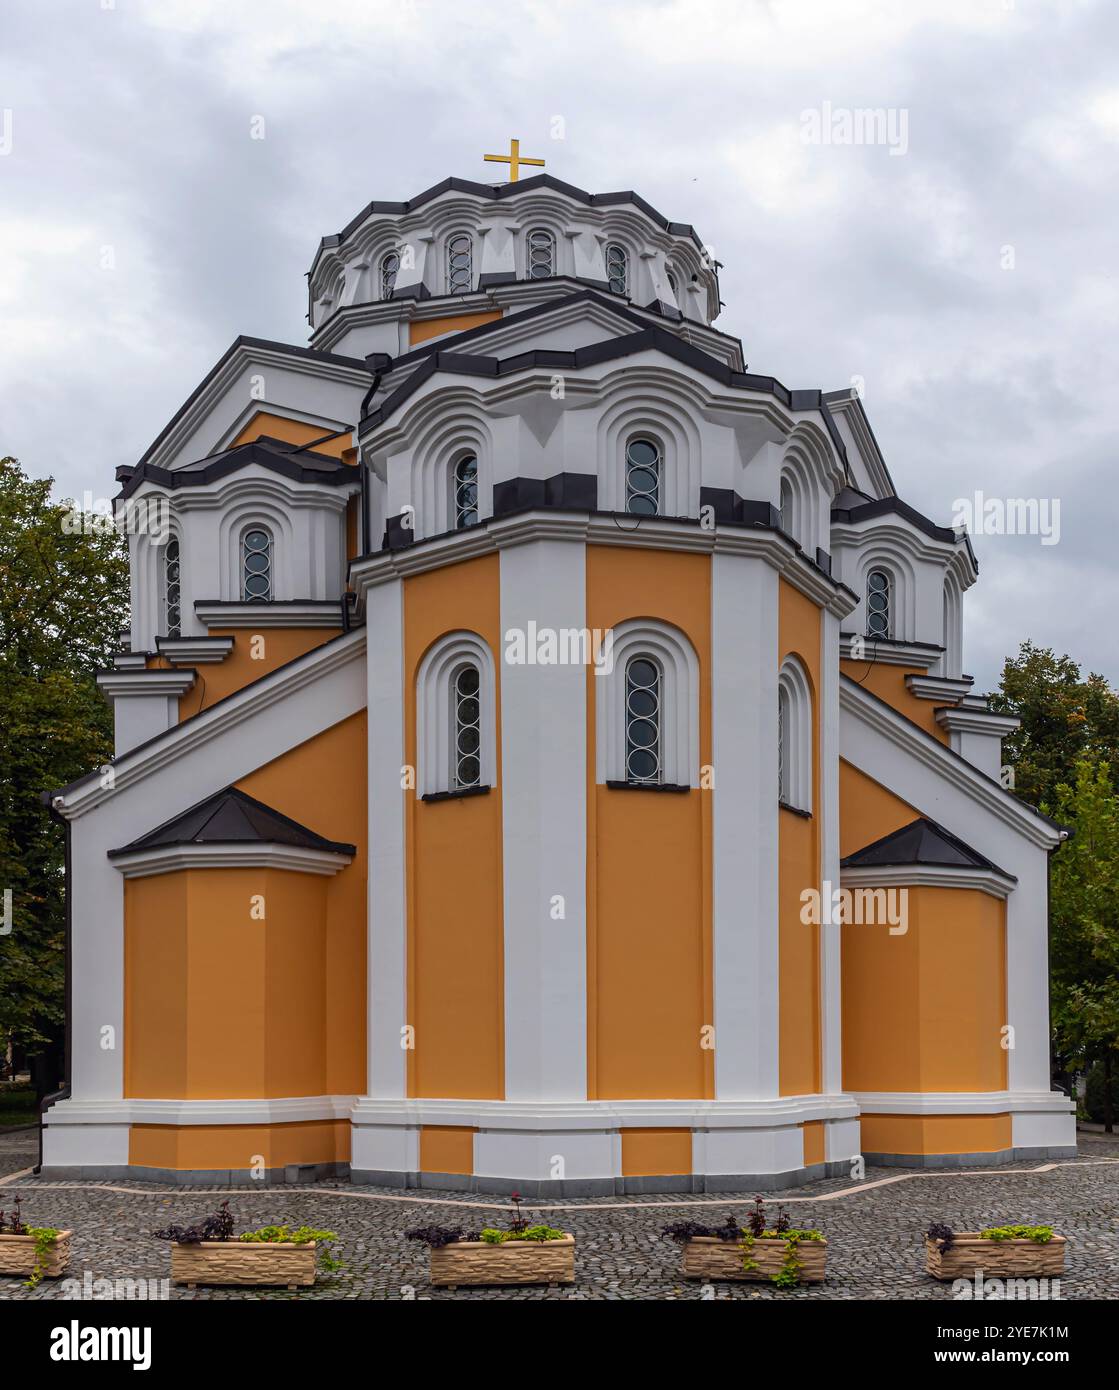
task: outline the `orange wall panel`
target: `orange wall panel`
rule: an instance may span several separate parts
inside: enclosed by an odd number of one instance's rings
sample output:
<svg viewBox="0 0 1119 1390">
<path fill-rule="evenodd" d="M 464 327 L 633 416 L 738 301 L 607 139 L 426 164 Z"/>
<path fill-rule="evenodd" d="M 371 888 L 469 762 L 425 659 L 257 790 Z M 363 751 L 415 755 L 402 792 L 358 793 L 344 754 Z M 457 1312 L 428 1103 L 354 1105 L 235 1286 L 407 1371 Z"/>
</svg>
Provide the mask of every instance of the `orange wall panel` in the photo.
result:
<svg viewBox="0 0 1119 1390">
<path fill-rule="evenodd" d="M 474 1171 L 473 1147 L 474 1129 L 466 1127 L 424 1125 L 420 1129 L 420 1168 L 422 1172 L 465 1175 L 472 1175 Z"/>
<path fill-rule="evenodd" d="M 197 667 L 197 678 L 194 687 L 179 699 L 179 721 L 188 718 L 299 656 L 338 635 L 335 630 L 321 628 L 261 629 L 258 633 L 249 628 L 223 629 L 215 627 L 208 630 L 212 636 L 233 636 L 234 647 L 221 663 L 203 664 Z M 167 669 L 171 665 L 162 656 L 148 661 L 149 669 Z"/>
<path fill-rule="evenodd" d="M 498 320 L 503 316 L 500 309 L 469 314 L 451 315 L 414 322 L 409 327 L 409 343 L 412 348 L 439 335 L 461 332 L 480 325 Z"/>
<path fill-rule="evenodd" d="M 261 1163 L 268 1170 L 292 1164 L 348 1162 L 350 1157 L 350 1124 L 346 1121 L 312 1121 L 273 1125 L 188 1126 L 134 1125 L 130 1128 L 129 1163 L 134 1166 L 180 1169 L 249 1169 Z"/>
<path fill-rule="evenodd" d="M 504 976 L 502 822 L 500 783 L 500 689 L 496 719 L 499 760 L 497 785 L 487 794 L 440 802 L 423 802 L 409 791 L 407 808 L 409 980 L 409 1021 L 415 1029 L 415 1049 L 409 1053 L 409 1087 L 411 1095 L 453 1098 L 502 1098 L 504 1094 Z M 408 578 L 404 586 L 405 636 L 405 734 L 408 762 L 416 765 L 415 675 L 427 649 L 443 634 L 460 629 L 474 630 L 488 643 L 498 672 L 502 661 L 498 556 L 494 554 Z"/>
<path fill-rule="evenodd" d="M 840 828 L 840 857 L 846 857 L 913 822 L 920 813 L 851 764 L 841 759 L 839 769 Z"/>
<path fill-rule="evenodd" d="M 263 436 L 279 439 L 288 443 L 305 446 L 319 440 L 330 433 L 330 426 L 295 420 L 265 411 L 256 414 L 235 439 L 234 445 L 247 443 Z M 343 460 L 348 451 L 354 458 L 352 431 L 346 430 L 334 438 L 318 444 L 315 451 Z"/>
<path fill-rule="evenodd" d="M 819 705 L 821 646 L 820 611 L 814 603 L 783 579 L 779 583 L 779 666 L 790 654 L 799 658 L 811 689 L 813 765 L 812 774 L 814 814 L 809 818 L 781 808 L 779 815 L 779 1017 L 780 1021 L 779 1086 L 781 1095 L 817 1093 L 821 1085 L 820 954 L 819 927 L 801 922 L 802 891 L 820 888 L 820 856 L 818 832 L 818 809 L 820 804 Z"/>
<path fill-rule="evenodd" d="M 935 711 L 946 704 L 952 704 L 950 700 L 930 700 L 918 697 L 911 693 L 905 683 L 907 675 L 925 673 L 910 671 L 900 666 L 880 662 L 841 660 L 841 672 L 887 703 L 911 721 L 943 743 L 948 744 L 948 734 L 935 721 Z"/>
<path fill-rule="evenodd" d="M 713 1023 L 711 960 L 711 810 L 707 792 L 665 793 L 608 789 L 595 784 L 595 678 L 588 668 L 588 1095 L 592 1098 L 702 1098 L 714 1095 L 713 1052 L 704 1046 L 704 1027 Z M 587 626 L 606 630 L 630 618 L 652 617 L 681 629 L 696 650 L 700 669 L 700 762 L 710 764 L 710 564 L 709 557 L 592 545 L 587 550 Z"/>
<path fill-rule="evenodd" d="M 823 1121 L 805 1121 L 801 1126 L 803 1133 L 803 1160 L 806 1167 L 825 1162 L 825 1126 Z"/>
<path fill-rule="evenodd" d="M 661 1128 L 657 1129 L 625 1129 L 621 1130 L 622 1176 L 674 1176 L 692 1173 L 692 1134 L 690 1129 Z"/>
<path fill-rule="evenodd" d="M 861 1120 L 861 1146 L 864 1153 L 925 1154 L 995 1153 L 1011 1148 L 1011 1120 L 1008 1114 L 916 1116 L 863 1113 Z"/>
</svg>

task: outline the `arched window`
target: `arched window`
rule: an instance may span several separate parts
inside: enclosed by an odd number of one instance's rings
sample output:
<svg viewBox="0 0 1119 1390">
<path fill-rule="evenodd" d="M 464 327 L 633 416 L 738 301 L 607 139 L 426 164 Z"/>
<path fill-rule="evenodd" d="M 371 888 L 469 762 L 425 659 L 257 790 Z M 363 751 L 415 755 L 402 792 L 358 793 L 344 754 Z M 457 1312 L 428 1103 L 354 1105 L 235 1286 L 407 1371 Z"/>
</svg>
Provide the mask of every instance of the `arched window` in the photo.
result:
<svg viewBox="0 0 1119 1390">
<path fill-rule="evenodd" d="M 666 276 L 668 285 L 678 306 L 679 304 L 679 294 L 678 281 L 676 275 L 671 271 L 667 271 Z"/>
<path fill-rule="evenodd" d="M 242 596 L 245 601 L 269 601 L 273 598 L 272 585 L 272 570 L 273 566 L 272 539 L 270 532 L 264 527 L 254 526 L 247 529 L 242 535 Z"/>
<path fill-rule="evenodd" d="M 630 659 L 626 667 L 625 700 L 625 757 L 626 781 L 635 784 L 656 784 L 662 782 L 661 739 L 661 672 L 657 662 L 644 653 Z"/>
<path fill-rule="evenodd" d="M 625 491 L 625 511 L 638 515 L 657 515 L 660 509 L 661 465 L 662 459 L 660 446 L 651 438 L 639 437 L 631 440 L 626 448 Z"/>
<path fill-rule="evenodd" d="M 421 797 L 435 797 L 495 785 L 497 769 L 496 706 L 496 668 L 490 649 L 477 633 L 461 630 L 442 635 L 424 655 L 416 675 L 416 744 L 417 750 L 416 787 Z"/>
<path fill-rule="evenodd" d="M 382 258 L 380 270 L 380 291 L 382 300 L 392 300 L 396 281 L 401 264 L 401 257 L 398 249 L 388 253 Z"/>
<path fill-rule="evenodd" d="M 452 788 L 458 790 L 481 785 L 481 731 L 480 676 L 477 666 L 468 662 L 459 666 L 453 673 L 451 699 L 453 728 L 452 733 Z"/>
<path fill-rule="evenodd" d="M 527 234 L 526 261 L 527 278 L 534 279 L 548 278 L 555 275 L 555 239 L 547 229 L 534 229 Z"/>
<path fill-rule="evenodd" d="M 468 234 L 460 233 L 451 237 L 447 244 L 447 292 L 451 295 L 460 295 L 470 293 L 473 286 L 472 263 L 472 242 Z"/>
<path fill-rule="evenodd" d="M 177 536 L 170 534 L 163 548 L 163 576 L 164 626 L 167 637 L 178 637 L 181 633 L 181 557 L 180 542 Z"/>
<path fill-rule="evenodd" d="M 454 529 L 465 529 L 478 523 L 478 461 L 475 455 L 469 454 L 460 458 L 455 464 L 453 476 L 453 503 Z"/>
<path fill-rule="evenodd" d="M 813 779 L 813 726 L 811 690 L 805 670 L 796 656 L 788 656 L 782 664 L 778 682 L 777 720 L 778 768 L 778 799 L 785 805 L 804 812 L 811 812 Z"/>
<path fill-rule="evenodd" d="M 794 492 L 791 480 L 787 476 L 781 479 L 779 499 L 780 507 L 779 525 L 782 532 L 794 540 L 797 538 L 796 527 L 797 523 Z"/>
<path fill-rule="evenodd" d="M 891 602 L 892 592 L 892 582 L 889 572 L 879 567 L 870 571 L 867 577 L 866 602 L 866 635 L 873 638 L 890 639 L 892 627 Z"/>
<path fill-rule="evenodd" d="M 628 256 L 625 248 L 618 244 L 612 243 L 606 247 L 606 269 L 609 289 L 611 293 L 622 296 L 627 296 L 628 264 Z"/>
</svg>

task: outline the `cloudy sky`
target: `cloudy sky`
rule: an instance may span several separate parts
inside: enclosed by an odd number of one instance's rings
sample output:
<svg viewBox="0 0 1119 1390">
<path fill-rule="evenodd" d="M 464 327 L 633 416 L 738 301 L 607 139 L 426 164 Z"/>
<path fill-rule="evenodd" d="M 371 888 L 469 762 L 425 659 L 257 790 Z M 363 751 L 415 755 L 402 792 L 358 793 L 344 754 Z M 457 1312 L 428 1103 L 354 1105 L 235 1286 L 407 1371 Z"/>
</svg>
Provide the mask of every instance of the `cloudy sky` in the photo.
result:
<svg viewBox="0 0 1119 1390">
<path fill-rule="evenodd" d="M 961 496 L 1059 500 L 1061 537 L 977 535 L 982 578 L 966 599 L 966 663 L 983 689 L 996 681 L 1002 657 L 1030 637 L 1119 682 L 1114 354 L 1119 298 L 1115 271 L 1119 142 L 1119 5 L 1088 0 L 592 0 L 0 0 L 0 452 L 18 455 L 29 472 L 54 475 L 59 495 L 112 495 L 114 467 L 134 462 L 237 333 L 305 342 L 305 274 L 320 235 L 339 230 L 370 198 L 405 199 L 447 175 L 497 181 L 480 157 L 515 136 L 557 176 L 594 192 L 633 187 L 670 218 L 692 222 L 723 263 L 721 329 L 743 337 L 750 366 L 798 387 L 860 386 L 900 495 L 944 524 Z M 877 108 L 892 113 L 892 143 L 813 142 L 814 123 Z"/>
</svg>

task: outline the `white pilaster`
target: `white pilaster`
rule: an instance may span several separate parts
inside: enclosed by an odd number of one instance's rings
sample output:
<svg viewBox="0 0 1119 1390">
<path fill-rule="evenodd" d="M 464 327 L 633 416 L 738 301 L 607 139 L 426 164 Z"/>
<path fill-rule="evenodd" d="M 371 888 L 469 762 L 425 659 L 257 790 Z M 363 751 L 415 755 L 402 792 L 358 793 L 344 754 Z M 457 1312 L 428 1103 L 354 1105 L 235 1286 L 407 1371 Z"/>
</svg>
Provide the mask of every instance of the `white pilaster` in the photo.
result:
<svg viewBox="0 0 1119 1390">
<path fill-rule="evenodd" d="M 504 895 L 505 1091 L 508 1101 L 580 1100 L 586 1098 L 586 667 L 582 665 L 512 665 L 503 658 L 500 665 Z M 539 540 L 500 551 L 501 632 L 582 629 L 585 623 L 585 549 L 579 542 Z"/>
<path fill-rule="evenodd" d="M 839 620 L 834 614 L 821 610 L 820 689 L 818 693 L 819 765 L 820 769 L 817 808 L 819 820 L 820 872 L 822 883 L 838 887 L 840 880 L 839 823 Z M 837 923 L 820 925 L 820 994 L 822 1061 L 822 1089 L 825 1094 L 842 1091 L 841 1019 L 842 1015 L 841 973 L 841 926 Z"/>
</svg>

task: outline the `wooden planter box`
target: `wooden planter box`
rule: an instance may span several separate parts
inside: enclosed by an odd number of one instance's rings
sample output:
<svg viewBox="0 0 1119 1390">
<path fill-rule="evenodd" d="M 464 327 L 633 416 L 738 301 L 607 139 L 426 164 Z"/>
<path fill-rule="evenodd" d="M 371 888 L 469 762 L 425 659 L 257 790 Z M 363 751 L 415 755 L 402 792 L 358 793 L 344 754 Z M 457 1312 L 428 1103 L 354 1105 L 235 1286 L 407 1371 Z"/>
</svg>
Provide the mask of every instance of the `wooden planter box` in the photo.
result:
<svg viewBox="0 0 1119 1390">
<path fill-rule="evenodd" d="M 458 1241 L 442 1247 L 430 1249 L 430 1281 L 434 1286 L 452 1288 L 463 1285 L 573 1284 L 574 1280 L 575 1237 L 567 1233 L 563 1238 L 545 1241 L 509 1241 L 499 1245 L 477 1242 Z"/>
<path fill-rule="evenodd" d="M 721 1240 L 715 1236 L 690 1237 L 684 1246 L 682 1272 L 685 1277 L 710 1281 L 770 1281 L 783 1267 L 785 1256 L 785 1240 L 778 1238 L 756 1239 L 748 1253 L 756 1266 L 748 1270 L 743 1267 L 744 1250 L 739 1242 Z M 823 1283 L 825 1276 L 827 1241 L 805 1241 L 799 1243 L 797 1256 L 801 1266 L 799 1277 L 802 1284 Z"/>
<path fill-rule="evenodd" d="M 231 1240 L 188 1244 L 174 1243 L 171 1248 L 171 1276 L 174 1281 L 192 1288 L 198 1285 L 286 1286 L 290 1289 L 314 1285 L 316 1275 L 316 1246 L 314 1242 L 298 1245 L 288 1242 L 266 1243 Z"/>
<path fill-rule="evenodd" d="M 30 1277 L 36 1270 L 36 1259 L 35 1242 L 33 1236 L 4 1234 L 0 1236 L 0 1274 Z M 60 1231 L 47 1255 L 44 1277 L 59 1277 L 65 1270 L 69 1260 L 71 1230 Z"/>
<path fill-rule="evenodd" d="M 1062 1275 L 1064 1268 L 1066 1238 L 1055 1234 L 1051 1241 L 1042 1244 L 1026 1239 L 999 1241 L 980 1239 L 978 1233 L 961 1233 L 956 1235 L 947 1253 L 942 1252 L 937 1241 L 926 1237 L 926 1268 L 928 1273 L 938 1279 L 972 1278 L 978 1270 L 991 1277 L 1029 1277 Z"/>
</svg>

